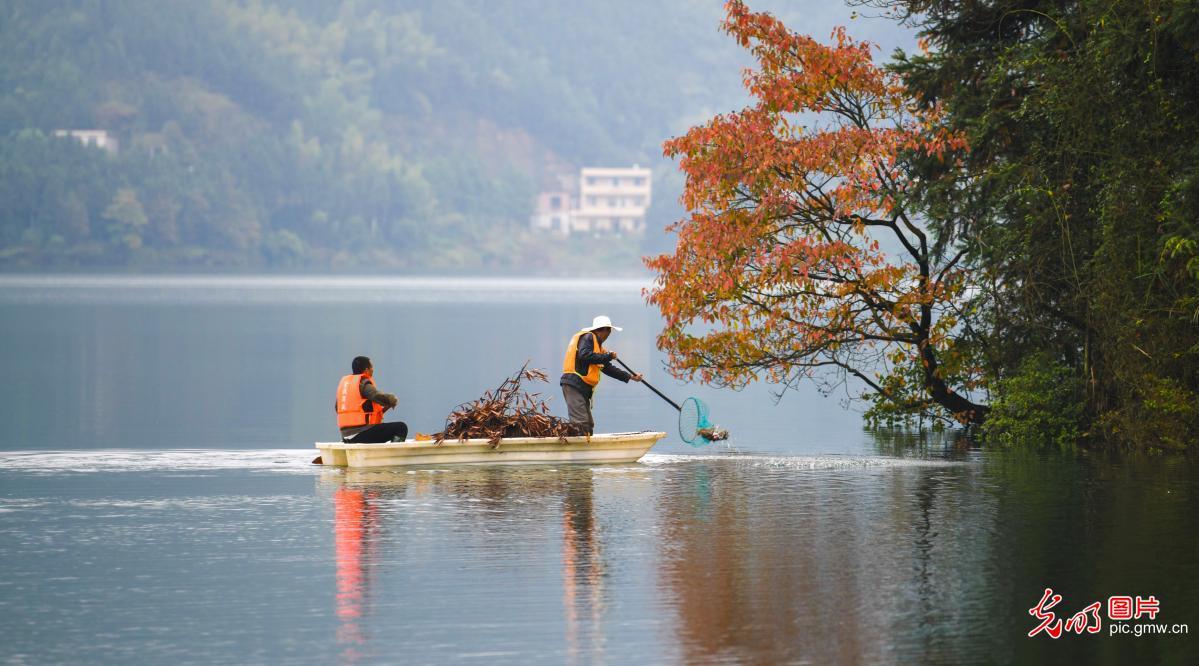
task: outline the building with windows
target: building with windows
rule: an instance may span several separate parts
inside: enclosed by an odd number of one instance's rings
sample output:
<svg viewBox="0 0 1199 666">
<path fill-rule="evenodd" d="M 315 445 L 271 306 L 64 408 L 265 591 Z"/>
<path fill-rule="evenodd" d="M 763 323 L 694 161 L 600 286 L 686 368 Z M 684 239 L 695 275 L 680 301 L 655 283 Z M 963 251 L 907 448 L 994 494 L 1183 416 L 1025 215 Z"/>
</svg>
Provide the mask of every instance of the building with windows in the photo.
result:
<svg viewBox="0 0 1199 666">
<path fill-rule="evenodd" d="M 623 234 L 642 234 L 645 229 L 645 215 L 650 203 L 651 189 L 651 173 L 649 169 L 635 166 L 631 168 L 604 168 L 588 167 L 582 169 L 579 184 L 579 205 L 572 217 L 571 232 L 615 232 Z"/>
<path fill-rule="evenodd" d="M 114 154 L 118 152 L 118 140 L 108 132 L 104 130 L 59 129 L 54 131 L 54 135 L 60 137 L 68 137 L 76 139 L 85 145 L 96 146 Z"/>
<path fill-rule="evenodd" d="M 581 170 L 578 182 L 577 197 L 568 192 L 543 192 L 539 196 L 533 220 L 533 228 L 557 231 L 561 233 L 639 235 L 644 234 L 646 213 L 651 203 L 651 170 L 634 165 L 630 168 L 612 168 L 586 167 Z M 565 212 L 561 207 L 564 203 L 567 207 Z"/>
</svg>

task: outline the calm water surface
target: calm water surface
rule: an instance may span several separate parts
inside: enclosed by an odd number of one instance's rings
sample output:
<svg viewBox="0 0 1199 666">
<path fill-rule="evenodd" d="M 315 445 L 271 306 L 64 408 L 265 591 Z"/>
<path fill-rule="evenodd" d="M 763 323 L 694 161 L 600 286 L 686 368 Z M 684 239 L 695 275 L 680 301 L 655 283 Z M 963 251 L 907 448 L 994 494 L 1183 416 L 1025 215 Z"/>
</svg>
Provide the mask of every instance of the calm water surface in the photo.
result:
<svg viewBox="0 0 1199 666">
<path fill-rule="evenodd" d="M 1197 653 L 1189 636 L 1109 636 L 1107 617 L 1100 635 L 1027 638 L 1033 607 L 1046 586 L 1063 595 L 1063 615 L 1113 595 L 1157 595 L 1161 622 L 1199 628 L 1199 468 L 1179 458 L 1116 459 L 967 449 L 860 430 L 857 414 L 812 391 L 788 393 L 777 405 L 767 386 L 734 393 L 680 384 L 663 375 L 653 341 L 658 319 L 640 303 L 638 283 L 619 281 L 434 280 L 0 277 L 0 355 L 9 378 L 0 392 L 0 508 L 0 663 L 1022 663 L 1062 661 L 1195 663 Z M 457 403 L 474 398 L 526 361 L 553 371 L 569 334 L 601 312 L 625 327 L 610 344 L 668 393 L 701 396 L 734 438 L 728 447 L 692 450 L 673 434 L 639 464 L 614 466 L 448 467 L 350 473 L 310 466 L 312 441 L 332 438 L 331 392 L 355 353 L 374 357 L 380 386 L 400 396 L 400 415 L 417 431 L 431 432 Z M 674 415 L 642 387 L 607 382 L 596 397 L 601 430 L 674 429 Z M 556 385 L 541 389 L 559 415 L 565 411 Z"/>
</svg>

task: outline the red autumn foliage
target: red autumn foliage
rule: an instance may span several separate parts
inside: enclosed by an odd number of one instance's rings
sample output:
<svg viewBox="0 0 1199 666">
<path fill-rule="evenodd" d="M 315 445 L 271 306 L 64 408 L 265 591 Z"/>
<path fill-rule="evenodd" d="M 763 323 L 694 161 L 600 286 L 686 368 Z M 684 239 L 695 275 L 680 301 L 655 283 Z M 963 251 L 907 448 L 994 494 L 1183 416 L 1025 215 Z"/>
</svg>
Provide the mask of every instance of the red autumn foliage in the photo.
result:
<svg viewBox="0 0 1199 666">
<path fill-rule="evenodd" d="M 982 421 L 987 409 L 964 397 L 970 381 L 954 388 L 946 380 L 971 376 L 953 337 L 968 275 L 957 267 L 961 253 L 944 252 L 930 237 L 915 195 L 920 184 L 908 171 L 913 159 L 943 158 L 966 148 L 963 137 L 938 128 L 938 109 L 917 110 L 898 78 L 872 63 L 870 43 L 854 41 L 839 27 L 828 46 L 790 30 L 770 14 L 751 12 L 741 1 L 730 1 L 722 28 L 755 56 L 758 66 L 744 74 L 745 85 L 756 101 L 744 110 L 716 117 L 665 143 L 664 154 L 678 159 L 687 180 L 682 200 L 690 215 L 670 228 L 679 235 L 676 251 L 645 260 L 658 275 L 646 298 L 660 310 L 667 324 L 658 339 L 676 376 L 736 387 L 762 377 L 787 385 L 818 374 L 827 389 L 855 376 L 877 394 L 900 403 L 919 393 L 967 423 Z M 921 387 L 902 386 L 915 366 Z"/>
</svg>

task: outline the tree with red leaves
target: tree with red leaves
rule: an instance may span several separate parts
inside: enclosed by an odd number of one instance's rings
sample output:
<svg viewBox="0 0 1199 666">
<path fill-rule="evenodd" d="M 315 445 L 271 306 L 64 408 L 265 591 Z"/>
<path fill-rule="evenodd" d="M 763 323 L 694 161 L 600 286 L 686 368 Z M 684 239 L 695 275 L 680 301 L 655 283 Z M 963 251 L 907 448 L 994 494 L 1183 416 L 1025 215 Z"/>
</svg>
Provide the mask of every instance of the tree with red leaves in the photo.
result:
<svg viewBox="0 0 1199 666">
<path fill-rule="evenodd" d="M 906 413 L 949 415 L 963 423 L 982 423 L 988 410 L 968 396 L 979 380 L 960 337 L 971 276 L 958 265 L 964 253 L 941 245 L 930 231 L 912 166 L 919 160 L 942 159 L 966 148 L 963 136 L 938 128 L 939 110 L 917 110 L 898 78 L 872 63 L 870 43 L 855 41 L 837 28 L 831 47 L 791 31 L 770 14 L 751 12 L 741 1 L 728 2 L 723 29 L 751 51 L 758 65 L 745 73 L 745 84 L 756 101 L 741 111 L 716 117 L 665 143 L 665 155 L 679 159 L 687 180 L 682 200 L 690 215 L 670 228 L 679 235 L 676 251 L 645 260 L 658 277 L 646 296 L 667 322 L 658 339 L 676 376 L 734 388 L 763 377 L 787 387 L 804 378 L 817 379 L 826 391 L 854 377 L 867 385 L 865 395 Z"/>
</svg>

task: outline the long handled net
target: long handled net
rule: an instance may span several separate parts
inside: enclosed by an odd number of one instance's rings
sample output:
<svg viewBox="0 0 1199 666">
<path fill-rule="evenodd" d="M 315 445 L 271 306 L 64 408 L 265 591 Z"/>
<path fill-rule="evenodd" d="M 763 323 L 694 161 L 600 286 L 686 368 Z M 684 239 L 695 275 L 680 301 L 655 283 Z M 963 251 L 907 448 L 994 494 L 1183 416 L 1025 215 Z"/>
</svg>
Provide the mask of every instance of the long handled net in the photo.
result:
<svg viewBox="0 0 1199 666">
<path fill-rule="evenodd" d="M 679 433 L 683 441 L 694 446 L 701 446 L 707 444 L 716 439 L 724 439 L 727 435 L 721 436 L 709 420 L 709 409 L 706 403 L 694 397 L 688 397 L 683 403 L 679 411 Z"/>
<path fill-rule="evenodd" d="M 678 433 L 683 441 L 695 447 L 706 445 L 714 441 L 727 439 L 729 435 L 728 431 L 713 424 L 709 420 L 709 409 L 706 403 L 696 397 L 688 397 L 681 406 L 662 393 L 647 382 L 641 380 L 644 385 L 679 411 Z M 618 363 L 627 371 L 633 374 L 638 374 L 621 360 L 617 359 Z"/>
</svg>

